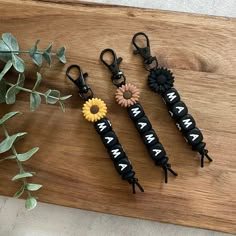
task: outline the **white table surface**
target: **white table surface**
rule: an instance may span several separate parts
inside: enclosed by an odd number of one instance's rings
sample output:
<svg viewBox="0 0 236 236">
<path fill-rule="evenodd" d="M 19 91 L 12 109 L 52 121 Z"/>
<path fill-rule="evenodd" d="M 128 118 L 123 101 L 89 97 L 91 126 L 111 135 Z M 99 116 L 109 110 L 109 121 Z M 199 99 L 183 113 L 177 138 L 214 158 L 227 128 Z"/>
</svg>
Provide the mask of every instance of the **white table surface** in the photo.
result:
<svg viewBox="0 0 236 236">
<path fill-rule="evenodd" d="M 130 218 L 126 217 L 122 217 L 105 214 L 58 206 L 49 204 L 39 203 L 36 209 L 32 211 L 28 211 L 24 209 L 24 201 L 0 196 L 0 236 L 81 236 L 94 235 L 98 236 L 127 235 L 144 236 L 148 235 L 163 236 L 219 236 L 230 235 L 222 233 L 206 230 L 180 226 Z M 148 0 L 144 1 L 140 0 L 88 0 L 91 2 L 96 2 L 134 6 L 186 12 L 232 17 L 236 17 L 236 0 L 180 0 Z"/>
</svg>

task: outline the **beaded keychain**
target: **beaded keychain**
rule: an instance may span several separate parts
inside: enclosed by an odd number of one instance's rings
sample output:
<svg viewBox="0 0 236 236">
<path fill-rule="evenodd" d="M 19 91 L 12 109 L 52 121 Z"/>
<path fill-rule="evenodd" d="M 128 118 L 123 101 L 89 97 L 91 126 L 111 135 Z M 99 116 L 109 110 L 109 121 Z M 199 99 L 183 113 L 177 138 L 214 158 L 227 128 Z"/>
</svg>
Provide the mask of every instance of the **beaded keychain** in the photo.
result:
<svg viewBox="0 0 236 236">
<path fill-rule="evenodd" d="M 128 181 L 132 186 L 133 193 L 135 193 L 135 185 L 137 185 L 141 192 L 145 191 L 139 183 L 137 178 L 135 178 L 135 173 L 131 164 L 128 158 L 115 133 L 112 128 L 111 122 L 106 118 L 107 108 L 105 102 L 98 98 L 93 98 L 93 92 L 90 87 L 86 84 L 85 80 L 88 75 L 87 73 L 83 73 L 81 69 L 78 65 L 72 65 L 68 67 L 66 73 L 67 77 L 79 88 L 79 95 L 85 102 L 83 105 L 82 112 L 85 119 L 90 122 L 93 122 L 95 128 L 108 152 L 110 157 L 114 164 L 116 171 L 121 175 L 122 179 Z M 79 78 L 73 79 L 69 72 L 76 70 L 79 74 Z"/>
<path fill-rule="evenodd" d="M 178 175 L 171 169 L 171 165 L 168 162 L 169 158 L 166 155 L 165 149 L 160 142 L 158 137 L 156 133 L 152 128 L 152 126 L 143 109 L 140 103 L 138 103 L 140 93 L 138 89 L 135 85 L 130 84 L 126 84 L 126 78 L 123 73 L 119 68 L 122 58 L 118 58 L 113 50 L 108 48 L 108 49 L 103 50 L 100 56 L 101 60 L 105 65 L 112 73 L 111 79 L 113 84 L 118 88 L 115 95 L 116 102 L 123 107 L 127 107 L 129 116 L 134 123 L 136 127 L 142 138 L 143 142 L 147 148 L 152 159 L 154 160 L 155 164 L 162 167 L 164 171 L 165 175 L 165 183 L 169 182 L 168 181 L 168 176 L 167 171 L 170 171 L 174 176 Z M 113 62 L 109 65 L 104 59 L 104 54 L 108 54 L 112 56 Z"/>
<path fill-rule="evenodd" d="M 178 128 L 183 134 L 187 142 L 192 146 L 192 150 L 201 153 L 201 167 L 205 166 L 204 165 L 204 157 L 206 157 L 211 163 L 212 159 L 208 156 L 208 151 L 206 148 L 205 150 L 206 144 L 203 140 L 203 135 L 199 128 L 196 127 L 196 123 L 193 117 L 188 113 L 188 109 L 184 102 L 182 102 L 179 94 L 177 90 L 173 87 L 174 83 L 174 77 L 171 71 L 166 68 L 162 67 L 158 67 L 158 62 L 156 57 L 151 56 L 149 39 L 145 33 L 139 32 L 133 36 L 132 42 L 136 49 L 134 52 L 135 54 L 139 54 L 143 57 L 144 61 L 144 66 L 147 71 L 149 71 L 148 80 L 148 84 L 151 90 L 161 95 L 165 104 L 166 104 L 169 112 L 171 116 L 175 121 Z M 144 37 L 146 41 L 146 47 L 141 48 L 136 44 L 137 37 Z"/>
</svg>

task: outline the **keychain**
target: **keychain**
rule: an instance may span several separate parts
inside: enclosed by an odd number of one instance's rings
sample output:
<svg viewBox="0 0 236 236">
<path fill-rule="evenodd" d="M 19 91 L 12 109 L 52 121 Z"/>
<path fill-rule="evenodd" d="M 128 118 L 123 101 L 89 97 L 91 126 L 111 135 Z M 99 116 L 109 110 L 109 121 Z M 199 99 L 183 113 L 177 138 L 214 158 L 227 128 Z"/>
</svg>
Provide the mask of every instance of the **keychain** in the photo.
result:
<svg viewBox="0 0 236 236">
<path fill-rule="evenodd" d="M 140 93 L 138 88 L 134 85 L 126 83 L 126 78 L 123 73 L 119 68 L 120 62 L 121 64 L 122 58 L 120 57 L 118 58 L 113 50 L 108 48 L 102 51 L 100 58 L 107 68 L 111 71 L 112 75 L 111 79 L 113 84 L 118 88 L 115 95 L 116 102 L 123 107 L 127 107 L 129 116 L 134 123 L 136 127 L 142 138 L 143 142 L 147 148 L 152 159 L 154 160 L 155 164 L 162 167 L 164 171 L 165 175 L 165 183 L 169 182 L 168 181 L 168 176 L 167 171 L 170 171 L 174 176 L 178 175 L 171 169 L 171 165 L 168 162 L 169 158 L 166 155 L 165 149 L 160 142 L 158 137 L 145 113 L 143 108 L 139 102 L 138 103 Z M 109 54 L 113 57 L 113 62 L 109 65 L 104 59 L 104 54 Z"/>
<path fill-rule="evenodd" d="M 132 42 L 135 47 L 134 54 L 139 54 L 143 57 L 144 61 L 144 66 L 147 71 L 149 71 L 148 80 L 148 84 L 151 90 L 161 95 L 165 104 L 166 104 L 171 117 L 175 120 L 177 128 L 182 132 L 187 142 L 192 146 L 192 150 L 201 153 L 201 167 L 204 167 L 204 157 L 206 157 L 211 163 L 212 159 L 208 156 L 208 151 L 206 148 L 205 150 L 206 144 L 203 140 L 203 135 L 199 128 L 196 127 L 196 123 L 193 117 L 188 113 L 188 109 L 184 102 L 182 101 L 178 92 L 174 87 L 174 77 L 171 71 L 166 68 L 162 67 L 158 67 L 158 62 L 156 57 L 151 56 L 149 39 L 145 33 L 139 32 L 133 36 Z M 144 37 L 146 41 L 146 47 L 139 47 L 136 42 L 137 37 Z"/>
<path fill-rule="evenodd" d="M 137 185 L 141 192 L 145 191 L 139 183 L 137 178 L 135 178 L 135 173 L 131 164 L 113 129 L 110 121 L 106 118 L 107 108 L 105 102 L 98 98 L 93 98 L 93 92 L 89 86 L 87 85 L 85 80 L 88 75 L 87 73 L 83 73 L 81 69 L 78 65 L 72 65 L 68 67 L 66 73 L 67 77 L 79 88 L 79 94 L 84 102 L 82 110 L 83 115 L 86 120 L 93 123 L 97 133 L 101 136 L 102 141 L 108 152 L 110 157 L 114 164 L 116 171 L 121 175 L 122 179 L 128 181 L 132 186 L 133 193 L 135 193 L 135 185 Z M 73 70 L 77 70 L 79 74 L 79 78 L 73 79 L 71 74 L 69 73 Z"/>
</svg>

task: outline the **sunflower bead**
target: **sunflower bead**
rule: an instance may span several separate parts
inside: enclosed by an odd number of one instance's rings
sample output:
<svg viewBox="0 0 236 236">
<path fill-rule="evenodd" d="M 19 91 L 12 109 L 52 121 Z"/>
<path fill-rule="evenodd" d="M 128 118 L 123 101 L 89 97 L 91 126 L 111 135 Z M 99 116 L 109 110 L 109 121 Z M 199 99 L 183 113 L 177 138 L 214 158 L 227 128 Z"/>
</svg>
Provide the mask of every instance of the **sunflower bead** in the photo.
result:
<svg viewBox="0 0 236 236">
<path fill-rule="evenodd" d="M 82 109 L 82 112 L 84 116 L 84 118 L 90 122 L 95 122 L 105 117 L 107 112 L 107 107 L 105 103 L 105 102 L 100 99 L 96 98 L 92 98 L 85 102 Z"/>
</svg>

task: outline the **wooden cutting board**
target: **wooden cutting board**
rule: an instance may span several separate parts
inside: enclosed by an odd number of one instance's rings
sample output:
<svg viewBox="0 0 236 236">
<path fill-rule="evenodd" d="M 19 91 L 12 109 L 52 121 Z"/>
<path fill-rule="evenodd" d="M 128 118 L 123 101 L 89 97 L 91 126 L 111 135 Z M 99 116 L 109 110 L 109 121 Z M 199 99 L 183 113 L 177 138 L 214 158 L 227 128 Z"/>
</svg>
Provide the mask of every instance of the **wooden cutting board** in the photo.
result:
<svg viewBox="0 0 236 236">
<path fill-rule="evenodd" d="M 0 105 L 0 116 L 9 111 L 20 110 L 23 114 L 8 123 L 10 132 L 28 131 L 28 136 L 18 144 L 18 150 L 25 151 L 34 146 L 39 146 L 40 150 L 37 155 L 25 164 L 25 168 L 38 172 L 33 182 L 45 185 L 37 194 L 40 201 L 78 208 L 177 224 L 204 228 L 232 233 L 236 233 L 236 114 L 236 23 L 235 19 L 186 14 L 164 11 L 139 9 L 91 4 L 83 4 L 76 1 L 11 1 L 1 0 L 0 32 L 10 32 L 17 37 L 22 49 L 29 49 L 39 37 L 42 49 L 54 40 L 54 48 L 66 45 L 68 64 L 64 67 L 55 60 L 50 69 L 45 63 L 40 70 L 44 79 L 40 90 L 45 91 L 49 88 L 59 89 L 64 95 L 73 94 L 72 98 L 66 102 L 66 113 L 61 112 L 58 106 L 43 105 L 34 113 L 29 112 L 29 94 L 21 93 L 16 104 L 11 106 Z M 152 54 L 157 56 L 161 66 L 166 66 L 172 69 L 176 77 L 175 85 L 204 134 L 210 154 L 214 161 L 201 169 L 199 165 L 199 155 L 192 151 L 176 128 L 160 97 L 149 90 L 146 81 L 147 74 L 143 67 L 141 58 L 132 54 L 131 37 L 138 31 L 145 31 L 151 39 Z M 107 47 L 113 48 L 124 59 L 121 68 L 129 81 L 137 85 L 142 91 L 141 102 L 145 110 L 167 151 L 174 169 L 180 174 L 177 178 L 170 177 L 168 185 L 163 183 L 163 171 L 155 166 L 149 156 L 125 110 L 117 105 L 114 100 L 115 89 L 110 80 L 110 74 L 99 59 L 100 52 Z M 78 63 L 89 76 L 88 81 L 97 96 L 101 98 L 107 103 L 109 111 L 108 116 L 135 169 L 138 178 L 145 189 L 145 193 L 131 194 L 131 188 L 126 182 L 121 180 L 92 125 L 83 119 L 81 112 L 82 103 L 73 84 L 65 79 L 65 69 L 72 63 Z M 0 164 L 0 195 L 12 196 L 21 184 L 10 180 L 18 172 L 14 160 Z M 28 82 L 25 87 L 32 87 L 37 69 L 26 56 Z"/>
</svg>

